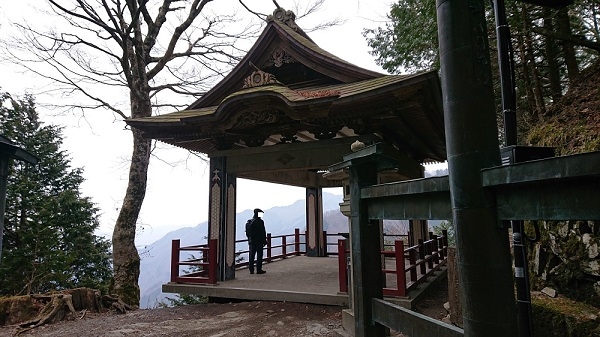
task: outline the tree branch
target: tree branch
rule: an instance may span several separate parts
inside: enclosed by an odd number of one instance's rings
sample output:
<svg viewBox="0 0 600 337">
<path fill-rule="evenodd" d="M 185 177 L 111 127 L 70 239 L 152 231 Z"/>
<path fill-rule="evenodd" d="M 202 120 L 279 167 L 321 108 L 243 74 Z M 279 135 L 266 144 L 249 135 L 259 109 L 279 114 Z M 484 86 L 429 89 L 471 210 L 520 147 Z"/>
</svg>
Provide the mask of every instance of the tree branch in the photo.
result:
<svg viewBox="0 0 600 337">
<path fill-rule="evenodd" d="M 551 31 L 547 29 L 535 27 L 531 30 L 538 34 L 550 37 L 559 40 L 565 41 L 577 45 L 591 49 L 595 50 L 600 53 L 600 43 L 593 41 L 588 40 L 584 38 L 571 35 L 562 34 L 557 32 Z"/>
<path fill-rule="evenodd" d="M 184 31 L 189 28 L 192 23 L 195 19 L 201 12 L 206 4 L 214 0 L 194 0 L 190 8 L 187 18 L 177 27 L 175 29 L 171 37 L 167 48 L 163 56 L 156 64 L 153 68 L 149 70 L 147 74 L 149 79 L 153 78 L 158 73 L 163 69 L 166 64 L 170 59 L 173 53 L 178 40 Z"/>
</svg>

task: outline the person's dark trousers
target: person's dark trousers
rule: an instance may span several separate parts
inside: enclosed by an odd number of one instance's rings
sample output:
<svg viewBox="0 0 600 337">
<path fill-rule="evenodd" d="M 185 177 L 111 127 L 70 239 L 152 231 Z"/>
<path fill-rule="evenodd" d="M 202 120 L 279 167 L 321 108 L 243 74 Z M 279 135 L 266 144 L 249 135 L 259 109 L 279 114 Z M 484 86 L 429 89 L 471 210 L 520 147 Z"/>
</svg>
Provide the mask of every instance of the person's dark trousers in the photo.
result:
<svg viewBox="0 0 600 337">
<path fill-rule="evenodd" d="M 257 272 L 263 271 L 262 270 L 263 249 L 263 245 L 258 245 L 252 244 L 250 245 L 249 260 L 249 267 L 250 273 L 254 273 L 254 269 L 255 263 L 256 262 L 256 268 Z M 255 259 L 255 254 L 256 256 L 256 261 Z"/>
</svg>

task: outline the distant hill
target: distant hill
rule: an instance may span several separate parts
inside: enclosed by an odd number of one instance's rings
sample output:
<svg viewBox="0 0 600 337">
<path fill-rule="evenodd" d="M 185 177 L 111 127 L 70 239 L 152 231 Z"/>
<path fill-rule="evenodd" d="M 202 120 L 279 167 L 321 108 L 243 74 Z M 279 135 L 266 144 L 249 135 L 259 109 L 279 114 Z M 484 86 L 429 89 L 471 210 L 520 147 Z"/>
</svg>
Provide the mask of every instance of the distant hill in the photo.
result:
<svg viewBox="0 0 600 337">
<path fill-rule="evenodd" d="M 169 281 L 172 239 L 180 239 L 183 246 L 207 243 L 208 222 L 204 222 L 196 226 L 181 228 L 168 233 L 164 237 L 145 247 L 144 251 L 140 251 L 141 261 L 141 272 L 139 280 L 141 295 L 140 308 L 153 308 L 168 295 L 173 298 L 174 294 L 162 294 L 161 285 Z M 300 228 L 301 232 L 305 230 L 305 200 L 299 200 L 290 205 L 265 209 L 264 220 L 267 231 L 273 235 L 293 234 L 295 228 Z M 323 192 L 324 229 L 332 233 L 348 231 L 347 219 L 339 210 L 339 205 L 342 201 L 342 196 Z M 247 219 L 253 216 L 252 210 L 245 210 L 236 214 L 236 239 L 245 239 L 244 225 Z"/>
</svg>

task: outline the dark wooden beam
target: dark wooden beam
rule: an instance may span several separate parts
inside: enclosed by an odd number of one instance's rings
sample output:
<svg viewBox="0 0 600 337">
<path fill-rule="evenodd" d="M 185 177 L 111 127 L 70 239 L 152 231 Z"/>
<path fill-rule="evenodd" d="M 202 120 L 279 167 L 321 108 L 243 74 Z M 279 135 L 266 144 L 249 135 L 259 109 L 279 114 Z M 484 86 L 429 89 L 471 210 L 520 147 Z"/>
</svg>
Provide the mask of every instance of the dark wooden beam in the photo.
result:
<svg viewBox="0 0 600 337">
<path fill-rule="evenodd" d="M 301 169 L 308 170 L 326 169 L 329 166 L 342 160 L 343 156 L 351 152 L 349 143 L 341 143 L 335 145 L 323 147 L 293 146 L 297 144 L 291 144 L 273 145 L 278 151 L 243 154 L 232 156 L 228 156 L 228 171 L 238 174 L 245 173 L 258 172 L 288 171 Z"/>
<path fill-rule="evenodd" d="M 323 174 L 304 170 L 295 170 L 293 171 L 289 170 L 287 171 L 263 172 L 242 173 L 237 175 L 240 178 L 255 180 L 279 184 L 302 187 L 342 187 L 342 181 L 331 180 L 323 178 Z"/>
<path fill-rule="evenodd" d="M 373 317 L 373 321 L 390 328 L 407 336 L 416 337 L 437 337 L 441 336 L 450 337 L 461 337 L 465 335 L 462 329 L 404 308 L 381 299 L 372 299 Z"/>
<path fill-rule="evenodd" d="M 315 170 L 326 169 L 336 163 L 341 162 L 344 157 L 352 154 L 350 144 L 359 139 L 368 142 L 379 140 L 375 135 L 367 137 L 352 137 L 323 140 L 316 142 L 295 143 L 224 151 L 217 153 L 228 157 L 227 166 L 228 171 L 238 175 L 263 172 L 271 172 L 305 170 Z M 397 173 L 401 175 L 416 177 L 421 175 L 423 168 L 419 162 L 396 150 L 389 149 L 385 151 L 391 161 L 388 168 L 398 169 Z"/>
<path fill-rule="evenodd" d="M 325 168 L 334 163 L 341 161 L 343 156 L 351 152 L 350 144 L 359 139 L 359 137 L 347 137 L 309 142 L 300 142 L 296 143 L 244 148 L 230 150 L 218 151 L 210 154 L 209 157 L 228 157 L 228 172 L 242 173 L 264 171 L 275 171 L 305 169 L 307 170 Z M 374 137 L 360 137 L 364 141 L 369 141 Z"/>
</svg>

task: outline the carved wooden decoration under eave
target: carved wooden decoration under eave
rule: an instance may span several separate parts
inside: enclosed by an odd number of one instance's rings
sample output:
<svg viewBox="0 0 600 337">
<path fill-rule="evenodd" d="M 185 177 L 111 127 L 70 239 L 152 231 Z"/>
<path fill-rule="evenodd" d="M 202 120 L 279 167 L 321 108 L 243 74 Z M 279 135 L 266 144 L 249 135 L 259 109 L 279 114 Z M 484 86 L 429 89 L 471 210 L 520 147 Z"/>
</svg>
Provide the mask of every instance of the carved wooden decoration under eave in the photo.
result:
<svg viewBox="0 0 600 337">
<path fill-rule="evenodd" d="M 292 63 L 299 62 L 291 56 L 283 49 L 279 48 L 275 48 L 271 53 L 269 58 L 262 67 L 268 67 L 272 66 L 279 67 L 286 63 Z"/>
<path fill-rule="evenodd" d="M 269 73 L 265 72 L 261 70 L 256 70 L 249 76 L 244 79 L 243 89 L 250 88 L 272 84 L 282 84 L 276 80 L 275 76 Z"/>
</svg>

